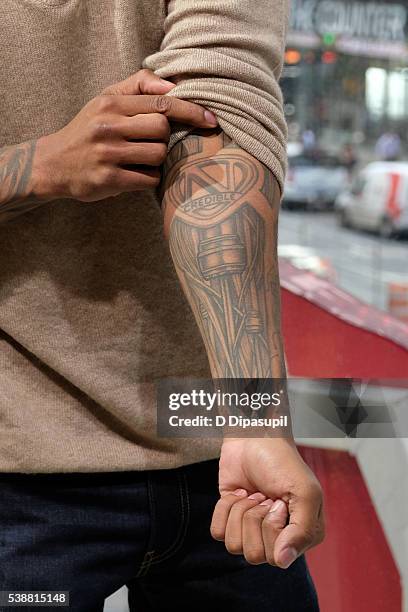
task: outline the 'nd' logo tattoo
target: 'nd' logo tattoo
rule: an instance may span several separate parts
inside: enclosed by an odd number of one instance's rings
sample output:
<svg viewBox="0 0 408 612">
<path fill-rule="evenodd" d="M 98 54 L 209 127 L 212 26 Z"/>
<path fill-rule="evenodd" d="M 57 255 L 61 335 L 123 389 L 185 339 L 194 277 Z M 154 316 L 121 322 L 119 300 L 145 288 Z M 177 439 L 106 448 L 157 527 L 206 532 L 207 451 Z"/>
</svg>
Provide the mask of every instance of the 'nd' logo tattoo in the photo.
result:
<svg viewBox="0 0 408 612">
<path fill-rule="evenodd" d="M 219 221 L 231 203 L 237 204 L 239 200 L 246 197 L 249 190 L 253 188 L 259 179 L 259 173 L 255 164 L 250 161 L 239 156 L 229 154 L 224 160 L 220 155 L 217 159 L 206 159 L 200 162 L 195 161 L 183 167 L 171 189 L 170 196 L 171 200 L 182 203 L 178 205 L 179 216 L 192 217 L 196 220 L 205 220 Z"/>
</svg>

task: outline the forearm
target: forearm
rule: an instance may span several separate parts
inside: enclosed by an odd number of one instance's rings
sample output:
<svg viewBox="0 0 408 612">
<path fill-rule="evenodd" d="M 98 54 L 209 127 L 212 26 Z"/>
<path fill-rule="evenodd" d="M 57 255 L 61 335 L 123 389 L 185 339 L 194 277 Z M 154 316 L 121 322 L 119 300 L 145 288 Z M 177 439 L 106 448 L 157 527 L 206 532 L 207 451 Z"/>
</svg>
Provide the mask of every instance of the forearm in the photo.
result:
<svg viewBox="0 0 408 612">
<path fill-rule="evenodd" d="M 214 378 L 283 378 L 285 374 L 280 318 L 280 291 L 277 261 L 277 225 L 280 195 L 278 185 L 272 173 L 261 163 L 233 143 L 221 133 L 209 135 L 193 134 L 174 147 L 166 163 L 163 199 L 165 230 L 178 276 L 191 306 L 203 337 Z"/>
</svg>

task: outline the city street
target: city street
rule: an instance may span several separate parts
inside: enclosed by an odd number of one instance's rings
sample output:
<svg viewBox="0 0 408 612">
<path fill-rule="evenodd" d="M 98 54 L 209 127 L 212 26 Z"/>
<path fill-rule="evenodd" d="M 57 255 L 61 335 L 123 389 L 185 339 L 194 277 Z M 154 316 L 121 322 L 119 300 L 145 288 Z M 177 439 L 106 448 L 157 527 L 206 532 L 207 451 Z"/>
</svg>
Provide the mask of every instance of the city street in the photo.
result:
<svg viewBox="0 0 408 612">
<path fill-rule="evenodd" d="M 387 309 L 389 283 L 408 283 L 408 240 L 392 240 L 382 239 L 375 235 L 355 230 L 344 229 L 338 226 L 335 215 L 331 212 L 297 212 L 282 210 L 280 218 L 279 245 L 300 245 L 311 248 L 318 256 L 329 260 L 335 271 L 337 284 L 355 296 L 382 309 Z"/>
</svg>

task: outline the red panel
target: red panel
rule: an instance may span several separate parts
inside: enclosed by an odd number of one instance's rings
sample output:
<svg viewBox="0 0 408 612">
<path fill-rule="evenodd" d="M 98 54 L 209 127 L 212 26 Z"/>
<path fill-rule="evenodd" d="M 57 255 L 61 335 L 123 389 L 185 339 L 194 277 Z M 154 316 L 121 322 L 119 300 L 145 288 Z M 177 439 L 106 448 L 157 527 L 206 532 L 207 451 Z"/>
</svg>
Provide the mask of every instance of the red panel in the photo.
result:
<svg viewBox="0 0 408 612">
<path fill-rule="evenodd" d="M 285 262 L 281 262 L 282 305 L 283 327 L 289 374 L 293 376 L 324 378 L 346 377 L 369 379 L 408 379 L 408 326 L 388 315 L 358 300 L 326 281 L 294 268 Z M 317 587 L 322 612 L 401 612 L 402 601 L 400 577 L 355 458 L 345 452 L 303 447 L 302 453 L 322 484 L 324 492 L 327 528 L 327 536 L 324 543 L 308 553 L 309 565 Z"/>
<path fill-rule="evenodd" d="M 283 329 L 289 374 L 293 376 L 323 378 L 350 377 L 367 379 L 372 378 L 408 378 L 408 326 L 390 316 L 358 300 L 326 281 L 317 278 L 312 274 L 299 271 L 285 263 L 280 266 L 282 293 L 282 311 Z"/>
<path fill-rule="evenodd" d="M 323 378 L 329 377 L 382 378 L 403 378 L 408 376 L 408 354 L 405 348 L 397 345 L 391 340 L 360 328 L 351 325 L 301 297 L 283 290 L 283 327 L 287 359 L 290 375 L 295 376 Z"/>
<path fill-rule="evenodd" d="M 400 577 L 357 463 L 351 455 L 345 452 L 322 449 L 301 447 L 300 451 L 317 476 L 322 485 L 324 491 L 327 535 L 325 541 L 307 554 L 308 564 L 317 588 L 322 612 L 401 612 L 402 600 Z"/>
<path fill-rule="evenodd" d="M 387 203 L 387 211 L 392 219 L 397 219 L 400 215 L 402 211 L 399 205 L 397 197 L 399 187 L 401 180 L 401 174 L 391 173 L 390 175 L 391 183 L 391 187 Z"/>
</svg>

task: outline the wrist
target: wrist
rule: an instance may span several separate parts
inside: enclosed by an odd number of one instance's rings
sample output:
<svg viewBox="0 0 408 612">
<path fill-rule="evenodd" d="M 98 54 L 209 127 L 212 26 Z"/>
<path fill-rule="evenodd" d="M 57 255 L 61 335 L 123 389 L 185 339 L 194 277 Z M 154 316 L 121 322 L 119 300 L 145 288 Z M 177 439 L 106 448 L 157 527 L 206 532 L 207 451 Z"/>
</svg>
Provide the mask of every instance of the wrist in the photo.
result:
<svg viewBox="0 0 408 612">
<path fill-rule="evenodd" d="M 55 134 L 51 134 L 37 139 L 32 171 L 32 192 L 38 201 L 48 202 L 55 199 L 68 197 L 68 191 L 63 174 L 57 163 L 58 157 Z"/>
<path fill-rule="evenodd" d="M 281 446 L 290 447 L 294 449 L 298 449 L 296 443 L 292 436 L 276 436 L 266 435 L 263 437 L 256 438 L 252 437 L 241 438 L 225 437 L 222 443 L 222 447 L 228 448 L 233 447 L 237 448 L 255 444 L 256 445 L 265 442 L 266 440 L 276 447 Z"/>
</svg>

